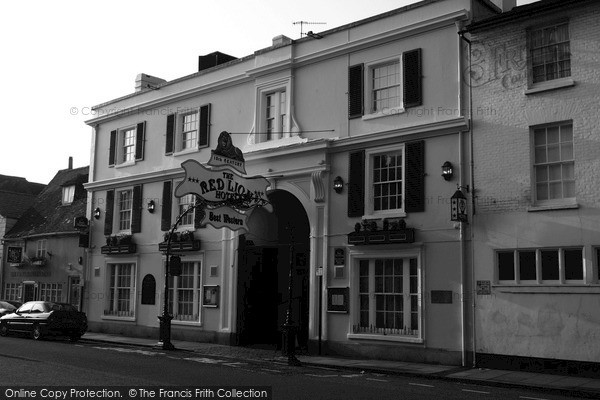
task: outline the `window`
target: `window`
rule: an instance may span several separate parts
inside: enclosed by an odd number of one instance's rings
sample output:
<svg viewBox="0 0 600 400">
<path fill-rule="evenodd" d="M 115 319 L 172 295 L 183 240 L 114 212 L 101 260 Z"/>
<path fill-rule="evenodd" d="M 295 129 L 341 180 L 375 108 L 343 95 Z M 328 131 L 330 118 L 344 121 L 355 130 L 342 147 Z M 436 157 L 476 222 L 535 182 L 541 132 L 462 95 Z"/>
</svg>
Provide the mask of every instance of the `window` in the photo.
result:
<svg viewBox="0 0 600 400">
<path fill-rule="evenodd" d="M 20 300 L 20 284 L 18 283 L 6 283 L 5 286 L 4 294 L 4 298 L 7 300 L 13 300 L 17 301 Z"/>
<path fill-rule="evenodd" d="M 120 164 L 130 165 L 138 161 L 143 160 L 144 154 L 145 132 L 145 122 L 142 122 L 135 125 L 111 131 L 110 136 L 109 161 L 109 166 L 122 165 Z"/>
<path fill-rule="evenodd" d="M 165 154 L 170 154 L 182 152 L 186 153 L 192 151 L 197 151 L 201 148 L 209 146 L 210 115 L 211 109 L 211 104 L 207 104 L 200 107 L 196 107 L 184 109 L 179 114 L 171 114 L 167 116 Z"/>
<path fill-rule="evenodd" d="M 122 162 L 124 163 L 129 162 L 133 162 L 135 159 L 135 143 L 136 145 L 135 136 L 135 128 L 124 130 L 121 135 L 122 139 Z"/>
<path fill-rule="evenodd" d="M 124 190 L 118 192 L 118 199 L 119 221 L 118 220 L 119 227 L 119 231 L 126 231 L 131 229 L 132 203 L 132 190 Z"/>
<path fill-rule="evenodd" d="M 528 46 L 531 74 L 531 81 L 533 84 L 571 76 L 570 51 L 569 26 L 567 22 L 528 31 Z"/>
<path fill-rule="evenodd" d="M 189 149 L 197 147 L 198 119 L 198 112 L 186 114 L 182 116 L 182 150 Z"/>
<path fill-rule="evenodd" d="M 46 256 L 47 250 L 47 239 L 37 240 L 36 253 L 36 257 L 40 257 L 41 258 Z"/>
<path fill-rule="evenodd" d="M 584 278 L 583 248 L 544 248 L 542 249 L 504 250 L 496 252 L 497 272 L 497 281 L 502 284 L 541 284 L 545 283 L 556 284 L 575 283 L 582 282 Z"/>
<path fill-rule="evenodd" d="M 371 84 L 372 90 L 371 101 L 371 113 L 383 112 L 400 107 L 400 64 L 398 60 L 391 63 L 371 68 Z"/>
<path fill-rule="evenodd" d="M 181 262 L 182 271 L 180 276 L 169 276 L 169 310 L 173 315 L 175 320 L 193 322 L 199 322 L 201 291 L 202 286 L 200 273 L 201 269 L 201 262 Z"/>
<path fill-rule="evenodd" d="M 58 283 L 40 283 L 40 296 L 39 300 L 45 301 L 56 302 L 62 302 L 62 284 Z"/>
<path fill-rule="evenodd" d="M 286 117 L 287 113 L 286 98 L 286 91 L 280 91 L 265 95 L 265 125 L 266 139 L 267 141 L 280 139 L 287 133 L 287 121 Z"/>
<path fill-rule="evenodd" d="M 396 337 L 421 338 L 421 300 L 420 269 L 417 257 L 399 258 L 380 258 L 358 259 L 358 314 L 353 322 L 353 334 L 359 335 L 364 334 Z"/>
<path fill-rule="evenodd" d="M 367 164 L 368 177 L 370 182 L 367 202 L 369 210 L 374 214 L 402 210 L 404 207 L 403 203 L 404 183 L 404 146 L 394 148 L 381 152 L 377 149 L 368 153 Z"/>
<path fill-rule="evenodd" d="M 361 117 L 367 119 L 397 114 L 407 108 L 419 106 L 423 104 L 422 87 L 422 54 L 421 49 L 414 49 L 390 59 L 366 64 L 351 65 L 348 70 L 348 115 L 349 119 Z"/>
<path fill-rule="evenodd" d="M 62 188 L 62 203 L 63 205 L 67 205 L 72 203 L 74 199 L 75 189 L 75 185 L 70 185 L 72 186 L 66 186 Z"/>
<path fill-rule="evenodd" d="M 127 317 L 132 317 L 136 314 L 134 313 L 135 291 L 135 264 L 131 263 L 123 263 L 121 264 L 108 264 L 108 268 L 109 272 L 108 277 L 109 280 L 107 285 L 109 294 L 107 307 L 104 311 L 104 315 L 110 316 Z"/>
<path fill-rule="evenodd" d="M 573 127 L 571 122 L 562 124 L 533 128 L 534 164 L 535 186 L 535 198 L 537 202 L 555 202 L 562 199 L 575 198 L 575 184 L 573 138 Z"/>
<path fill-rule="evenodd" d="M 189 207 L 195 204 L 196 196 L 193 194 L 189 194 L 182 197 L 178 200 L 179 202 L 178 215 L 180 215 L 186 211 Z M 185 215 L 182 219 L 180 225 L 185 226 L 194 225 L 194 220 L 195 210 L 192 210 Z"/>
</svg>

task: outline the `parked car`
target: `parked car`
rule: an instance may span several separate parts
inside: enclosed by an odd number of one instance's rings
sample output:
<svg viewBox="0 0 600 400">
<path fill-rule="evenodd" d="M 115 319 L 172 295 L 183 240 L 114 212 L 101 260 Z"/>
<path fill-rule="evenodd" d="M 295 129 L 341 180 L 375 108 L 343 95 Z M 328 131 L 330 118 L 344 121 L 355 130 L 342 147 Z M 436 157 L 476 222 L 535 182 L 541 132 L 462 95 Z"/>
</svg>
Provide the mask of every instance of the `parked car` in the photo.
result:
<svg viewBox="0 0 600 400">
<path fill-rule="evenodd" d="M 73 341 L 77 341 L 87 330 L 87 317 L 85 313 L 79 311 L 69 304 L 41 301 L 32 301 L 24 304 L 12 313 L 0 317 L 0 335 L 5 336 L 12 332 L 29 333 L 33 339 L 38 340 L 47 335 L 56 335 L 67 336 Z"/>
<path fill-rule="evenodd" d="M 23 303 L 18 301 L 12 300 L 0 300 L 6 302 L 12 305 L 16 308 L 19 308 Z"/>
<path fill-rule="evenodd" d="M 0 301 L 0 317 L 4 315 L 9 314 L 15 311 L 18 307 L 16 307 L 12 304 L 8 302 L 4 301 Z"/>
</svg>

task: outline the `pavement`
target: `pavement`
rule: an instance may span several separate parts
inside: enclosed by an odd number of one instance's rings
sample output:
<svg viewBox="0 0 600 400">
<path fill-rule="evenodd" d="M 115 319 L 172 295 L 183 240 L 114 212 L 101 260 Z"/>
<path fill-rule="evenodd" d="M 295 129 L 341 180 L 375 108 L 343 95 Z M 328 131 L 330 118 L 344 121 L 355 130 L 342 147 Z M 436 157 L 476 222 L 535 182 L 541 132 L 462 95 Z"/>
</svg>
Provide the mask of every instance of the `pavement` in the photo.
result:
<svg viewBox="0 0 600 400">
<path fill-rule="evenodd" d="M 572 376 L 519 371 L 459 367 L 446 365 L 367 359 L 356 359 L 333 356 L 304 355 L 300 354 L 296 356 L 302 365 L 355 370 L 396 375 L 417 376 L 423 378 L 448 380 L 464 383 L 494 386 L 523 388 L 563 394 L 573 396 L 600 399 L 600 377 L 594 378 Z M 269 361 L 286 362 L 287 358 L 282 355 L 281 351 L 248 347 L 232 346 L 209 343 L 171 340 L 176 350 L 187 351 L 209 356 L 227 357 L 252 361 Z M 82 337 L 82 341 L 89 341 L 110 343 L 123 345 L 149 347 L 157 349 L 162 349 L 157 340 L 144 338 L 130 337 L 102 333 L 88 332 Z"/>
</svg>

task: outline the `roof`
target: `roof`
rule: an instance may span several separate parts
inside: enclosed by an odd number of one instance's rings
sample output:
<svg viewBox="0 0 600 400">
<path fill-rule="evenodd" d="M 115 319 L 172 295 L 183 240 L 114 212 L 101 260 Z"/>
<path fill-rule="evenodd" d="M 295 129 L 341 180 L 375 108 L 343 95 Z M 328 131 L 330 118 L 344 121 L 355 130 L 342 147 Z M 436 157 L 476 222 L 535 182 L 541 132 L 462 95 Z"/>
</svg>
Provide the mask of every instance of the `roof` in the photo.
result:
<svg viewBox="0 0 600 400">
<path fill-rule="evenodd" d="M 19 218 L 25 210 L 31 206 L 35 198 L 46 186 L 42 184 L 28 182 L 25 178 L 0 174 L 0 216 L 8 218 Z"/>
<path fill-rule="evenodd" d="M 515 7 L 510 11 L 475 22 L 466 27 L 466 31 L 471 32 L 483 30 L 524 18 L 534 18 L 545 12 L 551 12 L 561 8 L 569 8 L 573 6 L 590 2 L 594 2 L 594 0 L 541 0 L 536 2 Z"/>
<path fill-rule="evenodd" d="M 42 234 L 74 232 L 74 217 L 84 216 L 86 212 L 87 195 L 83 185 L 88 179 L 89 166 L 80 168 L 60 170 L 46 187 L 35 199 L 32 206 L 27 209 L 9 232 L 5 235 L 4 239 L 19 238 Z M 63 186 L 75 185 L 75 193 L 73 202 L 68 205 L 62 205 L 62 192 Z"/>
<path fill-rule="evenodd" d="M 271 46 L 255 51 L 253 54 L 234 59 L 230 61 L 181 77 L 156 85 L 157 89 L 163 87 L 212 72 L 218 69 L 225 68 L 238 63 L 244 62 L 255 57 L 256 55 L 263 54 L 278 48 L 316 39 L 307 36 L 282 45 L 280 44 Z M 318 33 L 323 36 L 350 29 L 366 24 L 375 22 L 379 20 L 383 19 L 431 4 L 446 1 L 444 0 L 422 0 L 411 4 L 350 23 L 324 31 Z M 99 109 L 113 103 L 135 97 L 146 93 L 146 89 L 119 97 L 96 105 L 91 108 L 94 110 Z M 493 12 L 502 12 L 499 8 L 489 0 L 475 0 L 489 9 Z M 221 53 L 219 52 L 214 52 L 210 54 Z"/>
</svg>

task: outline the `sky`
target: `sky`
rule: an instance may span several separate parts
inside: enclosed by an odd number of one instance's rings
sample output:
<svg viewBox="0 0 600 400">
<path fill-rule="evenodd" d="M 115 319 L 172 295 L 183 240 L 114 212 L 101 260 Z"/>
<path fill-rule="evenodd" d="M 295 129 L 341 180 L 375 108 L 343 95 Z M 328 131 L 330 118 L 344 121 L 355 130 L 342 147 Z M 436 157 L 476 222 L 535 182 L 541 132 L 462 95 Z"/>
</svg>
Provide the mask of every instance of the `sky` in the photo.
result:
<svg viewBox="0 0 600 400">
<path fill-rule="evenodd" d="M 141 72 L 169 81 L 196 72 L 198 56 L 217 51 L 242 58 L 270 45 L 273 37 L 283 34 L 293 39 L 300 39 L 300 25 L 293 22 L 303 21 L 327 23 L 304 26 L 304 31 L 324 31 L 416 2 L 412 0 L 379 0 L 368 2 L 361 0 L 305 0 L 301 1 L 269 0 L 224 0 L 220 1 L 190 0 L 173 0 L 169 2 L 153 0 L 107 0 L 100 2 L 77 0 L 29 0 L 0 2 L 0 76 L 3 81 L 0 91 L 0 174 L 25 177 L 28 181 L 47 184 L 58 170 L 67 168 L 69 155 L 73 157 L 75 168 L 90 165 L 91 128 L 84 123 L 92 117 L 90 107 L 134 92 L 135 78 Z M 535 0 L 521 0 L 518 6 Z"/>
</svg>

